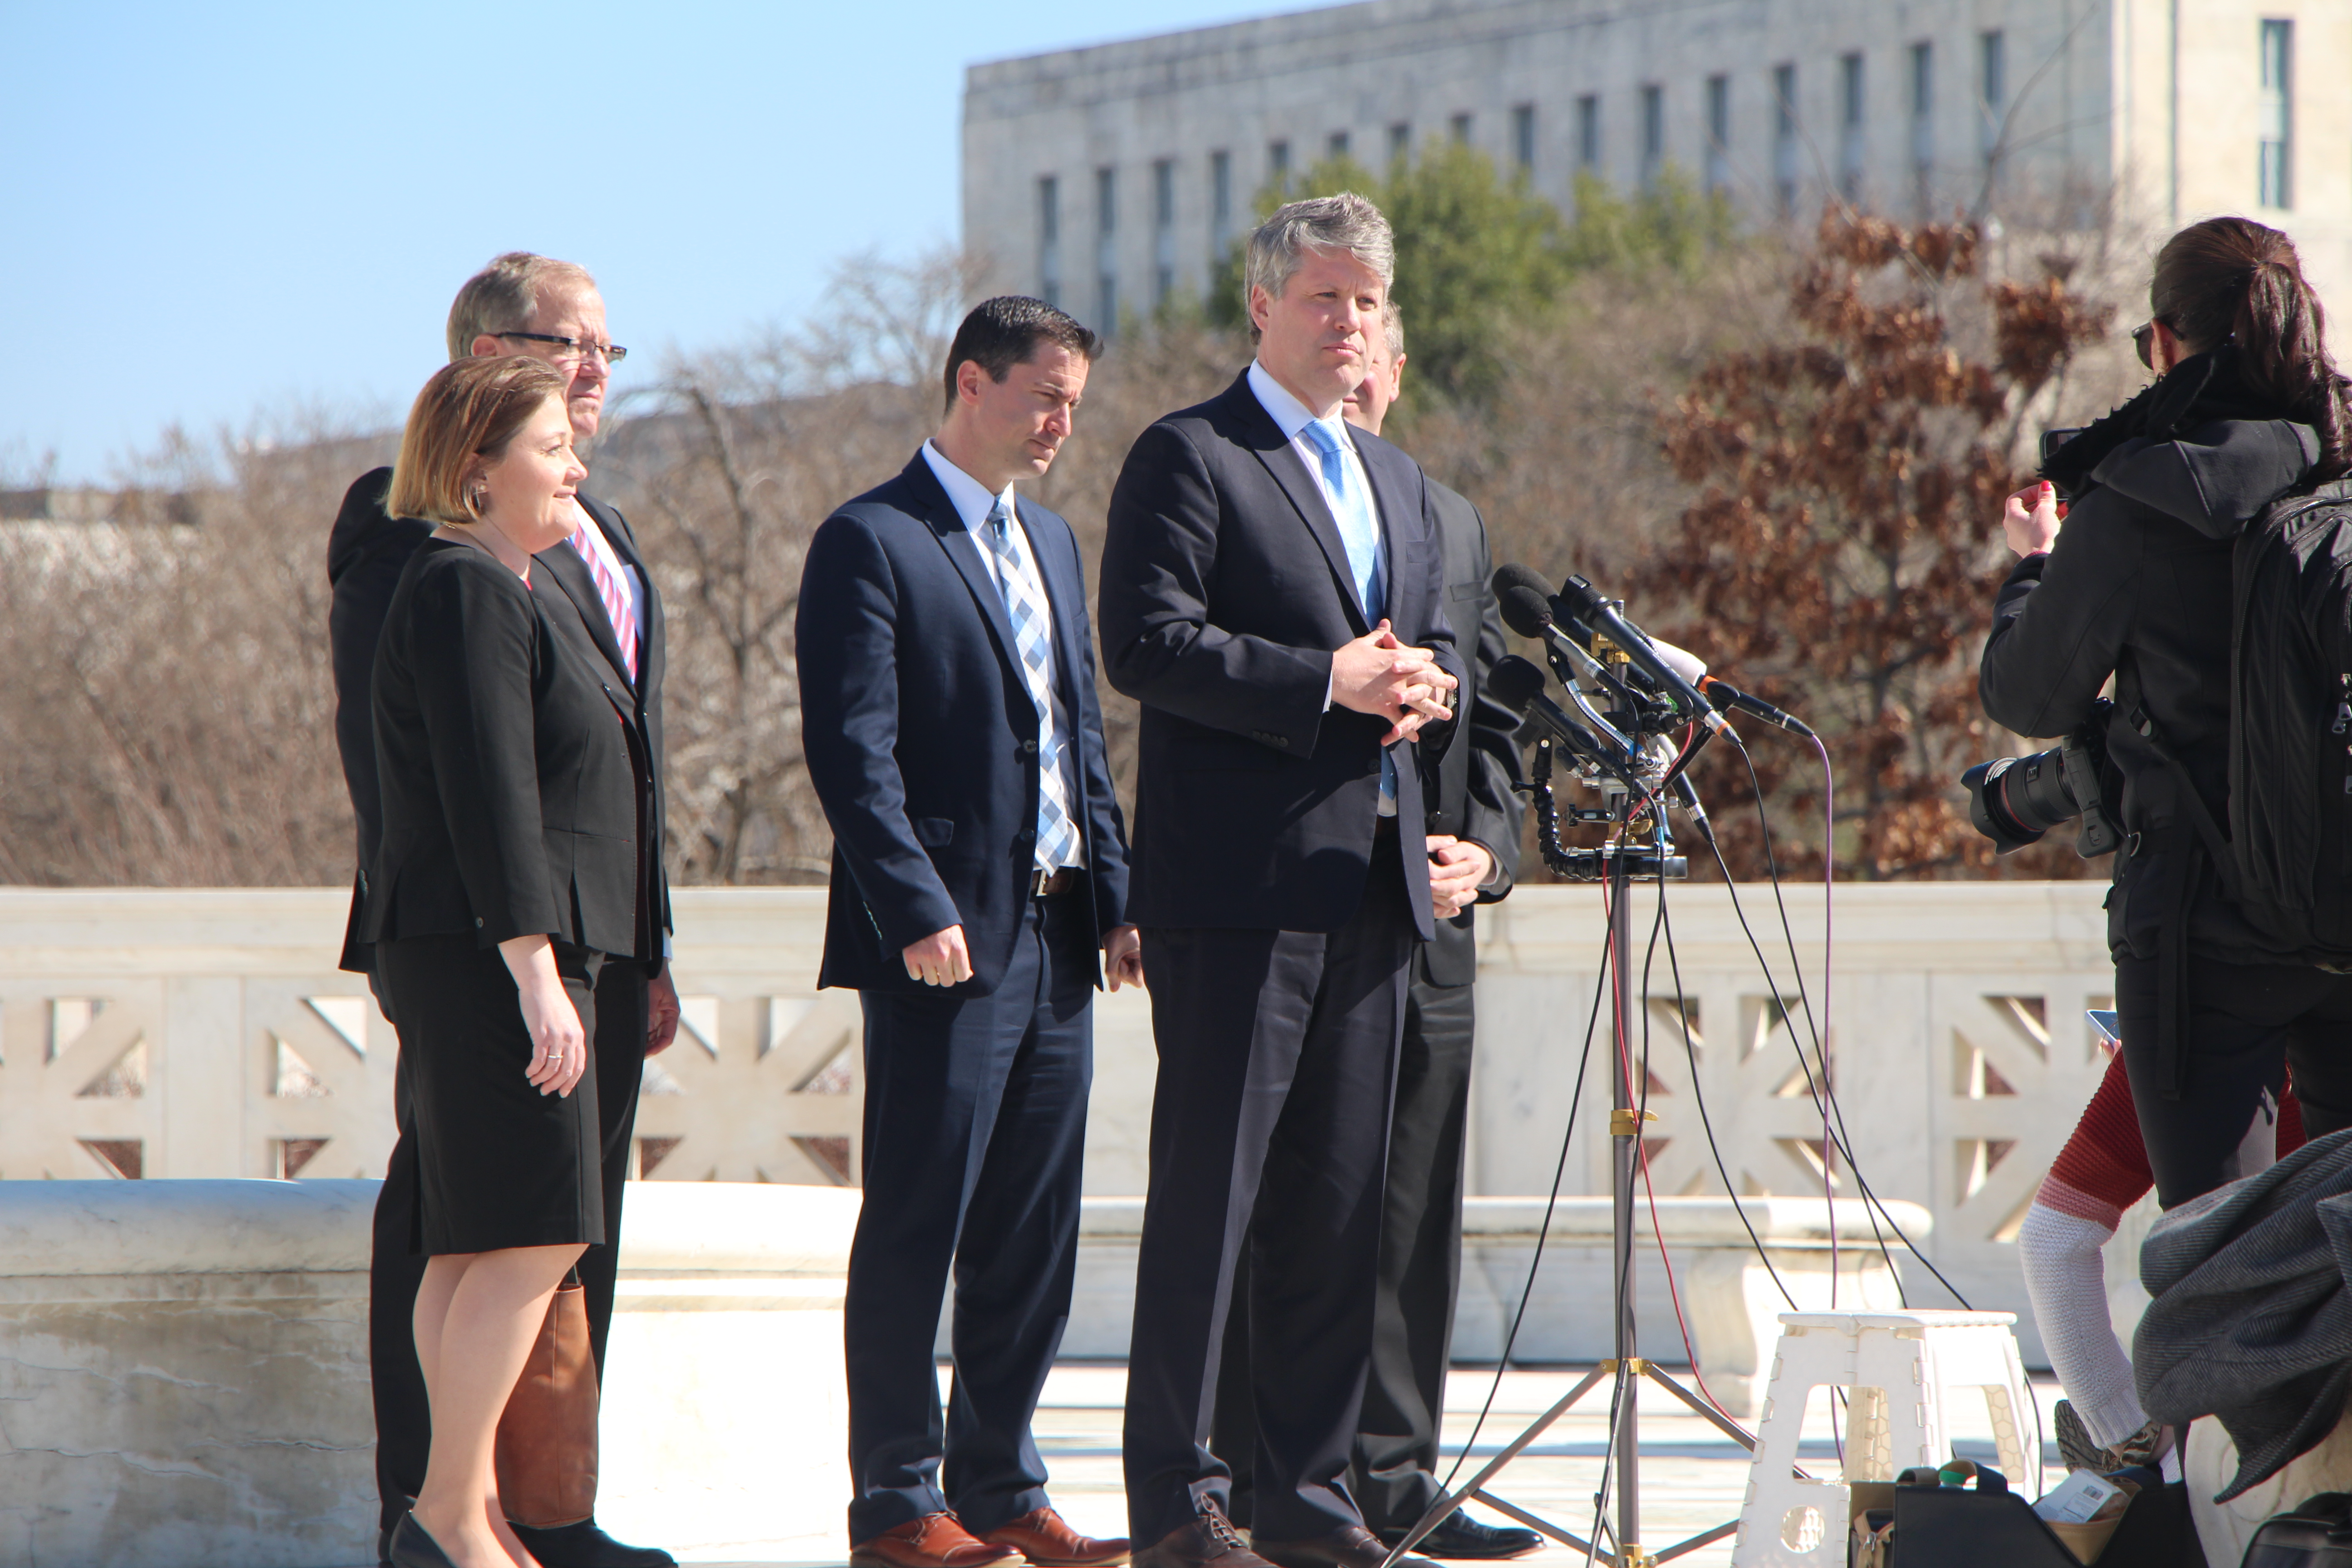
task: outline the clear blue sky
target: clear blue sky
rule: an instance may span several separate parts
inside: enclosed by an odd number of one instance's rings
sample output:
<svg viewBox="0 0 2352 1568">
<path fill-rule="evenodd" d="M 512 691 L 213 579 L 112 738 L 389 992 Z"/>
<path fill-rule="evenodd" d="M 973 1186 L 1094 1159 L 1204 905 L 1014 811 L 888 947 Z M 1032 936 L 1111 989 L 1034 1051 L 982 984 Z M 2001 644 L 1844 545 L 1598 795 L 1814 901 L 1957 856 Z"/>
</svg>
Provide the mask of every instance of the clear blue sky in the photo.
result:
<svg viewBox="0 0 2352 1568">
<path fill-rule="evenodd" d="M 958 237 L 961 71 L 971 62 L 1298 8 L 1300 0 L 1123 0 L 1108 6 L 866 0 L 861 4 L 511 4 L 511 0 L 121 5 L 106 0 L 0 0 L 0 319 L 9 365 L 0 381 L 0 480 L 54 450 L 61 481 L 104 482 L 174 419 L 203 434 L 315 406 L 342 415 L 397 414 L 440 358 L 440 329 L 457 284 L 497 251 L 527 247 L 586 262 L 604 284 L 614 337 L 634 351 L 620 386 L 651 374 L 666 348 L 701 349 L 808 310 L 837 258 L 874 247 L 899 254 Z"/>
</svg>

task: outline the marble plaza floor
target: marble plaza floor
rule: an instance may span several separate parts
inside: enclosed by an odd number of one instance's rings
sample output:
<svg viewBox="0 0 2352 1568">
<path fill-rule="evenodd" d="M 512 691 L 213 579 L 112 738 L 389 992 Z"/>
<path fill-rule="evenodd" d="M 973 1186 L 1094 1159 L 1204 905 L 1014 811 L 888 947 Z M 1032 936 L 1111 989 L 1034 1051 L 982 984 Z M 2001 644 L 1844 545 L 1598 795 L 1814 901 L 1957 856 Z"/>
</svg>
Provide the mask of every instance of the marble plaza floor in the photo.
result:
<svg viewBox="0 0 2352 1568">
<path fill-rule="evenodd" d="M 1109 1536 L 1125 1531 L 1125 1506 L 1119 1468 L 1119 1432 L 1126 1378 L 1123 1365 L 1065 1363 L 1052 1373 L 1035 1427 L 1056 1506 L 1079 1531 Z M 1654 1387 L 1641 1406 L 1641 1477 L 1644 1545 L 1656 1552 L 1735 1518 L 1748 1473 L 1746 1450 Z M 1606 1445 L 1606 1388 L 1591 1394 L 1489 1485 L 1496 1494 L 1581 1536 L 1589 1535 Z M 1572 1368 L 1507 1372 L 1464 1479 L 1570 1389 L 1582 1373 Z M 735 1560 L 725 1568 L 806 1568 L 845 1562 L 845 1551 L 837 1532 L 778 1541 L 752 1561 Z M 1450 1456 L 1467 1439 L 1495 1377 L 1492 1371 L 1464 1368 L 1450 1378 L 1444 1438 Z M 1801 1458 L 1814 1474 L 1831 1474 L 1838 1462 L 1828 1408 L 1819 1396 L 1809 1413 Z M 1955 1445 L 1964 1456 L 1992 1459 L 1991 1427 L 1984 1411 L 1958 1412 L 1953 1419 Z M 1729 1563 L 1729 1537 L 1674 1561 L 1710 1568 Z M 1562 1568 L 1584 1562 L 1583 1554 L 1556 1545 L 1523 1562 Z M 2033 1381 L 2045 1419 L 2060 1392 L 2047 1376 Z"/>
</svg>

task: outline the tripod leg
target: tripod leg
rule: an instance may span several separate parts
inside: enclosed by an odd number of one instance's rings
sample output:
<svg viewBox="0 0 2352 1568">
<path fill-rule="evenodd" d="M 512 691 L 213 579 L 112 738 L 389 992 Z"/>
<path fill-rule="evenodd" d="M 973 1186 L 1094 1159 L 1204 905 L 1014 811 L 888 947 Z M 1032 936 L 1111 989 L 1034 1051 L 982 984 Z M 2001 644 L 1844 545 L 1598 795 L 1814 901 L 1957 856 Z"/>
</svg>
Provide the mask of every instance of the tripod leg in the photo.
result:
<svg viewBox="0 0 2352 1568">
<path fill-rule="evenodd" d="M 1601 1381 L 1611 1374 L 1612 1368 L 1604 1364 L 1585 1376 L 1564 1396 L 1518 1436 L 1464 1485 L 1446 1493 L 1432 1505 L 1383 1563 L 1383 1568 L 1391 1566 L 1489 1479 L 1544 1434 Z"/>
</svg>

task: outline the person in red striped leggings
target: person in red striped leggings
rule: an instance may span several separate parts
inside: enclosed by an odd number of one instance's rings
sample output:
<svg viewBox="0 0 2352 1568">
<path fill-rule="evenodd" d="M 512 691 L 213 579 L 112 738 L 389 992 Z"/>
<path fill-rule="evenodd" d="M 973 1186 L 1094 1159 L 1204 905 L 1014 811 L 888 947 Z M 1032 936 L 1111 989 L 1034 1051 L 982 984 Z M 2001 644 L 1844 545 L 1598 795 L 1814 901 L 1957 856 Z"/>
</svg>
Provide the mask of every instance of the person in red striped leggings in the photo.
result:
<svg viewBox="0 0 2352 1568">
<path fill-rule="evenodd" d="M 2130 1361 L 2113 1327 L 2101 1248 L 2115 1235 L 2124 1214 L 2148 1194 L 2155 1183 L 2123 1058 L 2116 1055 L 2070 1138 L 2044 1179 L 2017 1236 L 2021 1263 L 2044 1346 L 2068 1398 L 2058 1405 L 2054 1423 L 2070 1467 L 2107 1470 L 2163 1460 L 2170 1473 L 2173 1436 L 2147 1416 L 2137 1399 Z M 2241 1177 L 2260 1171 L 2305 1142 L 2300 1109 L 2290 1086 L 2275 1101 L 2265 1092 L 2245 1132 L 2236 1164 Z"/>
</svg>

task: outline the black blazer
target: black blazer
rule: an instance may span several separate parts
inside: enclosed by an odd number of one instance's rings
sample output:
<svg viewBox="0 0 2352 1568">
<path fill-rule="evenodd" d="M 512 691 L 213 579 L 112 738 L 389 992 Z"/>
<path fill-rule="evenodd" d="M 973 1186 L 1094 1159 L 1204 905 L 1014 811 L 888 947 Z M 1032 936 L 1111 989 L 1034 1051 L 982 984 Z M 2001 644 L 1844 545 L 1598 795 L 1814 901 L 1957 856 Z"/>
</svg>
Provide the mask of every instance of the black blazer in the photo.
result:
<svg viewBox="0 0 2352 1568">
<path fill-rule="evenodd" d="M 1109 682 L 1142 703 L 1131 918 L 1146 925 L 1331 931 L 1345 923 L 1360 902 L 1374 842 L 1383 721 L 1326 704 L 1334 648 L 1369 631 L 1333 518 L 1306 468 L 1243 375 L 1215 399 L 1164 417 L 1143 433 L 1129 454 L 1111 497 L 1098 601 Z M 1402 641 L 1430 647 L 1458 679 L 1465 671 L 1442 607 L 1442 563 L 1429 491 L 1419 466 L 1392 446 L 1358 430 L 1353 437 L 1373 491 L 1388 550 L 1389 616 Z M 1425 858 L 1414 836 L 1426 819 L 1413 746 L 1395 747 L 1399 822 L 1408 836 L 1404 888 L 1421 937 L 1433 933 Z M 1424 731 L 1424 745 L 1444 744 L 1451 724 Z"/>
<path fill-rule="evenodd" d="M 1428 816 L 1429 831 L 1478 841 L 1496 854 L 1498 875 L 1495 889 L 1479 893 L 1478 903 L 1496 902 L 1511 890 L 1519 861 L 1523 799 L 1515 790 L 1524 776 L 1521 752 L 1513 739 L 1521 720 L 1486 692 L 1486 675 L 1508 649 L 1491 584 L 1491 560 L 1482 517 L 1470 501 L 1433 479 L 1428 481 L 1444 562 L 1446 617 L 1458 648 L 1474 649 L 1456 709 L 1467 721 L 1457 724 L 1433 763 L 1424 758 L 1434 799 Z M 1468 984 L 1475 979 L 1475 905 L 1436 925 L 1435 935 L 1421 953 L 1422 978 L 1441 987 Z"/>
<path fill-rule="evenodd" d="M 367 877 L 382 840 L 382 814 L 375 763 L 373 708 L 373 671 L 385 615 L 408 559 L 434 529 L 429 521 L 391 518 L 384 507 L 393 469 L 387 467 L 366 472 L 349 488 L 331 530 L 327 552 L 331 590 L 330 631 L 331 670 L 336 690 L 335 731 L 341 767 L 356 823 L 355 886 L 340 967 L 361 973 L 373 969 L 367 945 L 359 940 Z"/>
<path fill-rule="evenodd" d="M 661 600 L 629 524 L 618 509 L 583 493 L 578 497 L 614 548 L 638 578 L 640 634 L 637 678 L 631 683 L 608 613 L 604 608 L 588 565 L 567 542 L 535 556 L 531 580 L 532 592 L 573 610 L 604 662 L 604 674 L 633 700 L 635 720 L 649 757 L 652 792 L 650 827 L 645 837 L 653 916 L 661 931 L 674 931 L 666 867 L 666 756 L 661 702 L 666 666 L 666 621 Z"/>
<path fill-rule="evenodd" d="M 405 563 L 434 528 L 429 522 L 390 516 L 384 507 L 393 469 L 387 467 L 366 472 L 350 487 L 331 533 L 328 567 L 332 594 L 330 622 L 338 747 L 357 826 L 355 889 L 341 968 L 365 973 L 373 967 L 367 945 L 360 937 L 367 879 L 383 840 L 373 716 L 373 673 L 384 618 Z M 664 744 L 660 693 L 666 661 L 665 621 L 659 597 L 626 518 L 609 504 L 583 494 L 579 498 L 640 580 L 642 635 L 639 678 L 632 693 L 652 771 L 653 818 L 640 847 L 651 860 L 652 910 L 662 931 L 672 930 L 665 861 Z M 566 543 L 540 555 L 530 586 L 554 607 L 574 612 L 606 665 L 626 689 L 618 647 L 585 563 Z"/>
<path fill-rule="evenodd" d="M 956 991 L 987 994 L 1001 981 L 1027 907 L 1039 785 L 1038 715 L 1021 672 L 1002 597 L 948 496 L 919 451 L 898 477 L 843 505 L 814 534 L 804 564 L 795 631 L 805 760 L 835 839 L 821 985 L 904 991 L 927 989 L 905 973 L 901 949 L 948 926 L 962 924 L 975 974 Z M 1072 807 L 1083 837 L 1096 939 L 1126 921 L 1128 868 L 1124 830 L 1106 759 L 1079 553 L 1066 521 L 1025 499 L 1015 508 L 1051 603 L 1055 679 L 1073 731 L 1077 793 Z"/>
<path fill-rule="evenodd" d="M 471 934 L 482 947 L 534 931 L 623 957 L 651 958 L 650 900 L 642 898 L 641 830 L 650 813 L 650 784 L 632 701 L 603 668 L 576 616 L 554 612 L 488 552 L 458 541 L 427 539 L 410 558 L 388 611 L 373 674 L 374 735 L 384 835 L 369 883 L 360 937 L 369 942 L 426 935 Z"/>
</svg>

